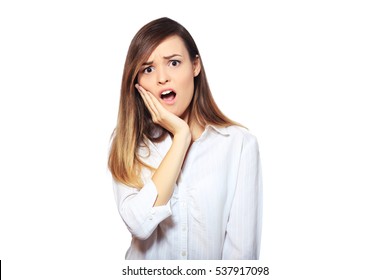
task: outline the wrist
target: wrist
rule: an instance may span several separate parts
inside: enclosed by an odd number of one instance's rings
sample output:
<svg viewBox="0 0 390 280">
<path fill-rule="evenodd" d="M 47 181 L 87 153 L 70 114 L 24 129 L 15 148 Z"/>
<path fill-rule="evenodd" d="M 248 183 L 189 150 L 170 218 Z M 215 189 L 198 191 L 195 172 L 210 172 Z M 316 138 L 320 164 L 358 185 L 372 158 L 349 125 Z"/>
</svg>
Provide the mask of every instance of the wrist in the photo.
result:
<svg viewBox="0 0 390 280">
<path fill-rule="evenodd" d="M 189 127 L 188 129 L 184 129 L 177 133 L 173 136 L 173 141 L 179 141 L 183 143 L 188 146 L 190 145 L 192 138 L 191 133 Z"/>
</svg>

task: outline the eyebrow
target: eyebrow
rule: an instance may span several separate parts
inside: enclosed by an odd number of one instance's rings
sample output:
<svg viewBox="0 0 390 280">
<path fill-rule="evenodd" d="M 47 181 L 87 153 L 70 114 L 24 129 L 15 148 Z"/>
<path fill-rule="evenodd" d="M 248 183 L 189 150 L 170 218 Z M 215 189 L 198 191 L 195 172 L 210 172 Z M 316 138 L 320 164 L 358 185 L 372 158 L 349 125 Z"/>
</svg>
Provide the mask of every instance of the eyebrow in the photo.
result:
<svg viewBox="0 0 390 280">
<path fill-rule="evenodd" d="M 172 58 L 177 56 L 182 57 L 180 54 L 173 54 L 171 55 L 162 57 L 167 60 L 168 60 Z M 143 62 L 142 66 L 149 65 L 153 64 L 153 61 L 148 61 L 144 63 Z"/>
</svg>

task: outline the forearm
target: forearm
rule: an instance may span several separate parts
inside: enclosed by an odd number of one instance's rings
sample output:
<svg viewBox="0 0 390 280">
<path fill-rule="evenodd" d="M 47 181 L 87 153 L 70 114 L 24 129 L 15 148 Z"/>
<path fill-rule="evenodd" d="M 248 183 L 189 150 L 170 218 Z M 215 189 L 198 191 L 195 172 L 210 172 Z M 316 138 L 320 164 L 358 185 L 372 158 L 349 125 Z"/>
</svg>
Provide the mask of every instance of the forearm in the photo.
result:
<svg viewBox="0 0 390 280">
<path fill-rule="evenodd" d="M 174 135 L 171 147 L 152 177 L 152 180 L 156 187 L 158 194 L 154 206 L 159 206 L 167 204 L 172 195 L 175 183 L 179 174 L 186 154 L 191 141 L 191 133 L 188 124 L 182 119 L 165 109 L 156 98 L 154 95 L 137 84 L 136 87 L 140 93 L 152 117 L 153 122 L 163 127 Z"/>
<path fill-rule="evenodd" d="M 150 178 L 141 189 L 135 189 L 137 188 L 127 186 L 117 182 L 114 179 L 114 192 L 115 198 L 120 215 L 131 233 L 133 237 L 143 240 L 148 239 L 160 222 L 164 220 L 172 214 L 170 205 L 168 205 L 157 207 L 153 207 L 153 205 L 157 196 L 157 190 L 153 182 Z"/>
<path fill-rule="evenodd" d="M 191 135 L 189 132 L 174 135 L 172 145 L 152 177 L 152 179 L 157 189 L 158 194 L 154 206 L 158 206 L 165 205 L 170 199 L 172 195 L 175 183 L 178 177 L 184 160 L 191 141 Z"/>
</svg>

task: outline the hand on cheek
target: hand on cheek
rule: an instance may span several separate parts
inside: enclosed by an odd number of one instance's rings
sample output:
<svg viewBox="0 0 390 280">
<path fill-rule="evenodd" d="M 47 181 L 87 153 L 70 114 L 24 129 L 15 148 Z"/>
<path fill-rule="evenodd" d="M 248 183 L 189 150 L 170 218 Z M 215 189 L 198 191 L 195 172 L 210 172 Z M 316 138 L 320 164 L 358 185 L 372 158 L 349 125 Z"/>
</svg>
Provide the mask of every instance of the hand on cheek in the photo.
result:
<svg viewBox="0 0 390 280">
<path fill-rule="evenodd" d="M 142 98 L 144 102 L 152 117 L 153 122 L 161 126 L 166 129 L 174 135 L 181 133 L 186 135 L 190 135 L 189 125 L 183 120 L 166 109 L 163 106 L 152 93 L 151 93 L 138 84 L 135 85 Z"/>
</svg>

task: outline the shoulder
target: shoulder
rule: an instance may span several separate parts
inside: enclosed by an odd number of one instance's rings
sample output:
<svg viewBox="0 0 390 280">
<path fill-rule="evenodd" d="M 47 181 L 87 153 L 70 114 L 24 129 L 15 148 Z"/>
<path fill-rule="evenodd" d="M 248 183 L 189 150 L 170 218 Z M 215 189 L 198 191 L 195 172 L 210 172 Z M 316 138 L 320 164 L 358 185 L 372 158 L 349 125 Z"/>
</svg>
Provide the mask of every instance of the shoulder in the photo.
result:
<svg viewBox="0 0 390 280">
<path fill-rule="evenodd" d="M 229 131 L 230 135 L 229 137 L 232 139 L 232 144 L 236 147 L 238 154 L 239 152 L 240 158 L 244 160 L 241 162 L 251 162 L 251 164 L 257 164 L 259 160 L 260 156 L 260 151 L 258 143 L 257 138 L 251 131 L 244 127 L 235 125 L 227 127 L 227 131 Z"/>
<path fill-rule="evenodd" d="M 228 133 L 230 137 L 234 138 L 234 139 L 242 141 L 242 143 L 248 145 L 257 145 L 257 137 L 249 130 L 247 128 L 236 125 L 232 125 L 225 128 L 226 133 Z"/>
<path fill-rule="evenodd" d="M 214 126 L 210 127 L 214 128 L 215 134 L 219 135 L 218 141 L 221 141 L 220 144 L 225 143 L 232 147 L 239 148 L 240 151 L 249 150 L 253 152 L 259 150 L 258 146 L 258 142 L 256 137 L 251 131 L 244 127 L 236 125 L 226 126 L 228 127 Z M 224 139 L 223 141 L 222 143 L 222 139 Z"/>
<path fill-rule="evenodd" d="M 141 161 L 142 161 L 146 164 L 155 168 L 157 168 L 164 157 L 168 151 L 172 143 L 172 141 L 170 137 L 166 137 L 160 142 L 153 142 L 149 139 L 145 139 L 145 140 L 137 149 L 137 155 Z"/>
</svg>

